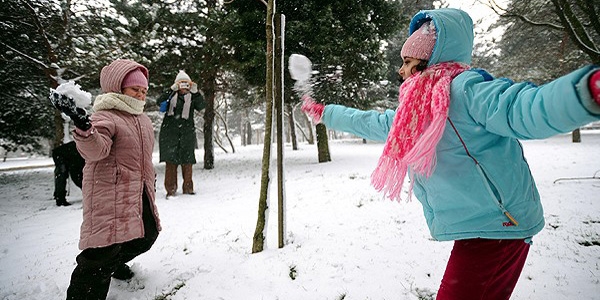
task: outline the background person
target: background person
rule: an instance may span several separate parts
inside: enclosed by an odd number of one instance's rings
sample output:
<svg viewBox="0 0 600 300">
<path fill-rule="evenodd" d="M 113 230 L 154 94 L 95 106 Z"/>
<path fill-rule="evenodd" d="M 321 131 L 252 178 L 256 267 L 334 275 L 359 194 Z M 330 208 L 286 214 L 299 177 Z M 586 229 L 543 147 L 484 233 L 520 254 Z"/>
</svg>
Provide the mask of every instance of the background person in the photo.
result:
<svg viewBox="0 0 600 300">
<path fill-rule="evenodd" d="M 68 206 L 72 204 L 66 200 L 68 181 L 70 177 L 74 184 L 81 189 L 82 185 L 83 171 L 85 161 L 78 151 L 74 141 L 68 141 L 52 150 L 52 157 L 55 165 L 54 174 L 54 191 L 53 196 L 57 206 Z"/>
<path fill-rule="evenodd" d="M 179 164 L 181 167 L 183 180 L 182 189 L 184 194 L 195 194 L 192 173 L 192 165 L 196 164 L 195 151 L 197 147 L 197 141 L 194 118 L 194 110 L 199 111 L 205 108 L 206 105 L 203 97 L 197 86 L 183 70 L 180 70 L 175 79 L 174 83 L 166 94 L 159 99 L 160 107 L 160 111 L 165 113 L 163 119 L 159 135 L 159 140 L 160 162 L 166 162 L 164 185 L 168 197 L 175 196 L 178 187 L 177 170 Z"/>
</svg>

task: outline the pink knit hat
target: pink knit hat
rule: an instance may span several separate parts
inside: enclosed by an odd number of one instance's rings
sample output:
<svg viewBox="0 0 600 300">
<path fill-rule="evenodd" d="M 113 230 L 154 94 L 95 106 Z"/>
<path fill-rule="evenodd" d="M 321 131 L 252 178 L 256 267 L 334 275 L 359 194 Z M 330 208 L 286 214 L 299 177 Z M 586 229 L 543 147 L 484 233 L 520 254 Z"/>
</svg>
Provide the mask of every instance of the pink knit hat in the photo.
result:
<svg viewBox="0 0 600 300">
<path fill-rule="evenodd" d="M 148 88 L 148 81 L 146 77 L 140 69 L 141 68 L 138 68 L 128 73 L 123 80 L 121 87 L 122 89 L 128 87 L 139 86 L 143 87 Z"/>
<path fill-rule="evenodd" d="M 148 71 L 146 67 L 134 61 L 125 59 L 118 59 L 103 68 L 100 74 L 100 82 L 101 88 L 104 93 L 120 93 L 123 87 L 138 85 L 144 87 L 148 87 Z"/>
<path fill-rule="evenodd" d="M 431 21 L 425 23 L 418 29 L 407 39 L 402 48 L 401 53 L 401 58 L 409 57 L 418 59 L 423 60 L 429 60 L 432 54 L 434 46 L 436 42 L 436 31 L 434 26 Z"/>
</svg>

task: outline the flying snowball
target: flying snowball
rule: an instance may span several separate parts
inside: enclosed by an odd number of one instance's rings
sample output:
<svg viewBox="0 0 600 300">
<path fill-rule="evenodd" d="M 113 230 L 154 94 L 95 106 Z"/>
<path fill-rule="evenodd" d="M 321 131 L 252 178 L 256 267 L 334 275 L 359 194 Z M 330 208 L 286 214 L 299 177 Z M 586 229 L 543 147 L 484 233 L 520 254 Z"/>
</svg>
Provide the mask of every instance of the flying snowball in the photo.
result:
<svg viewBox="0 0 600 300">
<path fill-rule="evenodd" d="M 310 60 L 306 56 L 298 54 L 292 54 L 289 58 L 289 63 L 288 68 L 292 79 L 299 81 L 307 81 L 310 77 L 312 70 L 312 64 Z"/>
</svg>

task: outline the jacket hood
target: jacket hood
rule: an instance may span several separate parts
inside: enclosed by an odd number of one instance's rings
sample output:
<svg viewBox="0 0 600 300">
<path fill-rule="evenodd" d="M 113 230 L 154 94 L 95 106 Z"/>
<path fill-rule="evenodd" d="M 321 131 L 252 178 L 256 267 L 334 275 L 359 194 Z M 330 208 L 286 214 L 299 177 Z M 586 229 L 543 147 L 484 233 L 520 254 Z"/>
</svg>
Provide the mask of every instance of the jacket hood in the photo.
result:
<svg viewBox="0 0 600 300">
<path fill-rule="evenodd" d="M 428 64 L 431 65 L 444 62 L 459 62 L 467 64 L 471 64 L 472 54 L 474 41 L 473 26 L 473 22 L 470 16 L 462 10 L 450 8 L 443 8 L 434 10 L 423 10 L 419 12 L 412 18 L 409 28 L 409 36 L 421 26 L 425 22 L 432 20 L 436 29 L 437 39 L 431 56 Z"/>
</svg>

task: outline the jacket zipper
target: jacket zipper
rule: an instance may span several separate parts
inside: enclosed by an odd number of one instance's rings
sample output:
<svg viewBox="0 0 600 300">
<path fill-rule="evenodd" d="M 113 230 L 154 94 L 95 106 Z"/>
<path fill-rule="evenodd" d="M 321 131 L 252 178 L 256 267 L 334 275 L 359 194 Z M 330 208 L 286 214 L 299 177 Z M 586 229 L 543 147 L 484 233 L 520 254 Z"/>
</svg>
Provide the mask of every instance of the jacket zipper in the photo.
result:
<svg viewBox="0 0 600 300">
<path fill-rule="evenodd" d="M 504 206 L 501 200 L 499 199 L 500 195 L 496 195 L 490 186 L 493 185 L 489 177 L 480 164 L 477 161 L 476 165 L 477 169 L 480 174 L 485 180 L 487 183 L 485 186 L 488 192 L 492 197 L 495 201 L 495 202 L 506 217 L 510 220 L 513 225 L 518 226 L 518 222 L 508 211 Z"/>
<path fill-rule="evenodd" d="M 518 222 L 508 211 L 504 206 L 501 200 L 498 198 L 500 195 L 496 196 L 496 194 L 491 188 L 492 182 L 489 177 L 483 169 L 479 162 L 472 156 L 468 150 L 464 141 L 460 135 L 457 129 L 448 116 L 447 118 L 448 122 L 449 122 L 460 141 L 467 154 L 474 162 L 477 169 L 480 174 L 485 180 L 486 184 L 486 188 L 488 192 L 502 212 L 510 221 L 514 226 L 518 226 Z"/>
</svg>

